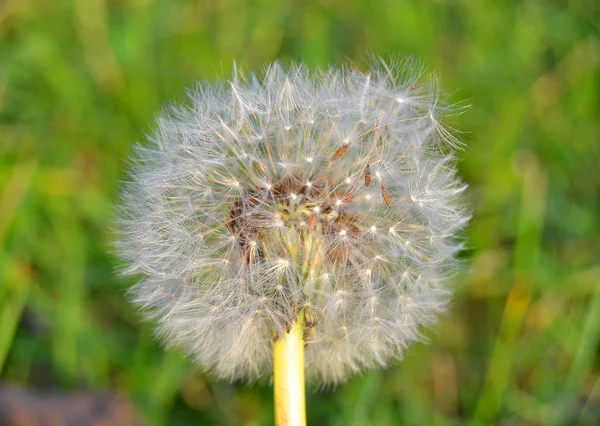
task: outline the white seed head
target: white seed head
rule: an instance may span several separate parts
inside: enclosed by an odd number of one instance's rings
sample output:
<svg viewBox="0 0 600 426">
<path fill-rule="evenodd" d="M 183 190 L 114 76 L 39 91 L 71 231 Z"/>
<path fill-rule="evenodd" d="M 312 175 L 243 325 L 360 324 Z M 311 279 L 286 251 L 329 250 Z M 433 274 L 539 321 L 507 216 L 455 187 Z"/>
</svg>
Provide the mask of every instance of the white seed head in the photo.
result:
<svg viewBox="0 0 600 426">
<path fill-rule="evenodd" d="M 144 277 L 132 289 L 134 302 L 157 321 L 158 332 L 167 344 L 182 347 L 203 367 L 224 378 L 254 380 L 271 375 L 273 340 L 283 335 L 302 309 L 310 309 L 312 320 L 306 330 L 306 374 L 324 384 L 338 383 L 364 369 L 400 358 L 410 343 L 421 338 L 423 326 L 432 325 L 450 297 L 441 284 L 455 264 L 455 256 L 462 246 L 455 236 L 469 218 L 457 197 L 464 188 L 455 175 L 452 153 L 458 142 L 440 123 L 448 108 L 440 106 L 435 84 L 419 84 L 409 68 L 384 64 L 366 74 L 345 67 L 313 74 L 300 64 L 285 71 L 277 64 L 267 67 L 261 79 L 236 74 L 232 81 L 201 85 L 189 93 L 191 106 L 171 106 L 159 117 L 156 129 L 147 144 L 137 145 L 129 179 L 123 189 L 119 221 L 122 233 L 117 246 L 126 266 L 123 272 Z"/>
</svg>

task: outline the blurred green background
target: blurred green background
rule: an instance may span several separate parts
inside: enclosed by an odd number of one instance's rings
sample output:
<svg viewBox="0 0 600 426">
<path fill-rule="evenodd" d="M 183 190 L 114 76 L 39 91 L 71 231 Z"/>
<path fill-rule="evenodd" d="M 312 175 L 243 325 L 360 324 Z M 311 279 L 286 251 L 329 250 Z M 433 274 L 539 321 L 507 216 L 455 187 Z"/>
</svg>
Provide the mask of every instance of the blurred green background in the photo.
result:
<svg viewBox="0 0 600 426">
<path fill-rule="evenodd" d="M 152 329 L 126 301 L 124 291 L 132 283 L 116 277 L 111 249 L 111 212 L 132 144 L 150 130 L 154 115 L 166 101 L 185 100 L 184 89 L 198 80 L 230 75 L 234 60 L 245 69 L 256 69 L 276 58 L 303 60 L 313 67 L 352 61 L 363 67 L 367 53 L 413 55 L 441 76 L 441 86 L 455 102 L 467 99 L 472 106 L 452 124 L 463 130 L 468 147 L 460 164 L 475 214 L 469 230 L 464 272 L 454 281 L 456 295 L 453 307 L 431 334 L 431 343 L 413 346 L 404 361 L 385 371 L 371 371 L 330 392 L 308 391 L 309 422 L 313 425 L 443 425 L 488 424 L 523 425 L 600 424 L 600 5 L 594 1 L 391 0 L 253 1 L 62 0 L 58 1 L 2 0 L 0 12 L 0 382 L 33 389 L 110 390 L 131 399 L 151 425 L 272 425 L 271 391 L 267 383 L 251 387 L 217 381 L 193 368 L 178 352 L 164 352 L 152 337 Z"/>
</svg>

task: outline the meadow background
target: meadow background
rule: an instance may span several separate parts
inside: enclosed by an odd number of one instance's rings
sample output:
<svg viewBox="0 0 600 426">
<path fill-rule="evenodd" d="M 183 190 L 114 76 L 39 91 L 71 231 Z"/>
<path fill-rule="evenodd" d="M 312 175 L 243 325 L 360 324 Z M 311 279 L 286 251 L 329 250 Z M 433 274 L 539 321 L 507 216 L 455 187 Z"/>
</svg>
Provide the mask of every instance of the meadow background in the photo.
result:
<svg viewBox="0 0 600 426">
<path fill-rule="evenodd" d="M 468 198 L 474 209 L 462 273 L 454 282 L 456 296 L 450 311 L 430 334 L 431 343 L 413 346 L 404 361 L 387 370 L 369 372 L 330 392 L 307 391 L 310 425 L 593 425 L 600 422 L 600 3 L 595 1 L 391 0 L 252 1 L 1 0 L 0 5 L 0 384 L 73 393 L 85 390 L 114 392 L 131 400 L 150 425 L 272 425 L 271 388 L 265 383 L 250 387 L 218 381 L 192 367 L 180 353 L 163 351 L 152 337 L 152 329 L 126 301 L 124 292 L 131 283 L 116 276 L 111 248 L 111 211 L 133 142 L 143 139 L 161 105 L 168 101 L 185 101 L 184 89 L 201 80 L 230 75 L 234 60 L 245 69 L 257 69 L 275 58 L 303 60 L 313 67 L 351 61 L 364 68 L 367 53 L 412 55 L 441 76 L 441 86 L 453 102 L 467 99 L 472 106 L 452 124 L 464 131 L 467 147 L 458 166 L 469 185 Z"/>
</svg>

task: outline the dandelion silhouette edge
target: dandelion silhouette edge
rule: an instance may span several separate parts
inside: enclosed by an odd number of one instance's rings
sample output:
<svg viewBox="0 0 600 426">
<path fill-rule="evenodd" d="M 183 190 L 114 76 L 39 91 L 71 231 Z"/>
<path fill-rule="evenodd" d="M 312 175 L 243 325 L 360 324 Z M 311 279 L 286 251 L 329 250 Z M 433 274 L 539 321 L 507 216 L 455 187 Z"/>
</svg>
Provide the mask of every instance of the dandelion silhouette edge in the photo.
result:
<svg viewBox="0 0 600 426">
<path fill-rule="evenodd" d="M 442 105 L 434 78 L 424 81 L 415 66 L 381 61 L 366 74 L 346 66 L 313 73 L 300 63 L 283 68 L 278 62 L 267 67 L 260 77 L 236 72 L 231 80 L 200 84 L 189 92 L 190 105 L 169 105 L 157 119 L 156 128 L 145 143 L 135 146 L 128 179 L 123 185 L 117 222 L 121 231 L 116 248 L 124 262 L 123 273 L 143 277 L 131 290 L 132 301 L 156 322 L 157 333 L 166 345 L 179 347 L 192 356 L 201 367 L 224 379 L 252 381 L 272 375 L 273 342 L 287 331 L 301 310 L 304 316 L 306 377 L 324 384 L 336 384 L 365 369 L 385 365 L 401 356 L 411 343 L 422 339 L 422 329 L 433 324 L 451 297 L 445 284 L 457 265 L 456 255 L 463 247 L 457 235 L 469 218 L 459 195 L 466 188 L 456 176 L 454 152 L 460 143 L 441 122 L 453 109 Z"/>
</svg>

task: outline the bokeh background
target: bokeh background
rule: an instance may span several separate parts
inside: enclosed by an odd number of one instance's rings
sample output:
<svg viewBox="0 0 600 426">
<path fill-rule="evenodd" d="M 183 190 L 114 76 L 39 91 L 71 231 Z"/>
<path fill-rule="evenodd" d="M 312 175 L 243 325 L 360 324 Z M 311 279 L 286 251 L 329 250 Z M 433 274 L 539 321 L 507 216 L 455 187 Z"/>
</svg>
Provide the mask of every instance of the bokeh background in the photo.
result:
<svg viewBox="0 0 600 426">
<path fill-rule="evenodd" d="M 65 398 L 85 392 L 111 393 L 128 400 L 149 425 L 272 425 L 271 390 L 266 382 L 251 387 L 218 381 L 192 367 L 181 353 L 162 350 L 152 337 L 152 329 L 127 302 L 124 292 L 131 283 L 116 276 L 111 248 L 111 211 L 133 142 L 143 139 L 160 107 L 169 101 L 185 101 L 184 89 L 199 80 L 231 75 L 234 60 L 244 69 L 257 69 L 274 59 L 301 60 L 314 67 L 351 61 L 363 68 L 368 53 L 411 55 L 441 76 L 441 86 L 453 102 L 467 99 L 472 106 L 454 121 L 468 146 L 459 164 L 475 214 L 467 233 L 470 248 L 464 254 L 464 271 L 454 281 L 456 296 L 450 311 L 429 335 L 431 342 L 414 346 L 403 361 L 385 371 L 371 371 L 329 392 L 308 391 L 309 422 L 313 425 L 456 425 L 479 424 L 528 425 L 600 425 L 600 3 L 593 1 L 396 0 L 246 1 L 1 0 L 0 5 L 0 384 L 6 388 L 43 396 L 60 392 Z"/>
</svg>

